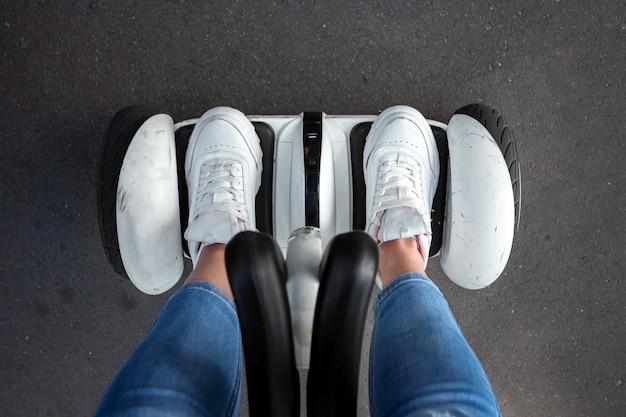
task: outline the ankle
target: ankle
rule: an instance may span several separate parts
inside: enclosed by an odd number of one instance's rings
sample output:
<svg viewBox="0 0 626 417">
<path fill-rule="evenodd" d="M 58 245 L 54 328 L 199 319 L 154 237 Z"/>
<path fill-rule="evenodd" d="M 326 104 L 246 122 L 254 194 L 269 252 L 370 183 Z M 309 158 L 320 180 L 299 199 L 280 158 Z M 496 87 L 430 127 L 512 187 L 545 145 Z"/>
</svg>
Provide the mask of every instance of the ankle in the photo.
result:
<svg viewBox="0 0 626 417">
<path fill-rule="evenodd" d="M 379 247 L 379 276 L 382 282 L 383 289 L 396 278 L 405 273 L 412 272 L 425 273 L 428 257 L 428 236 L 424 235 L 420 235 L 415 238 L 404 238 L 392 240 L 382 243 Z"/>
<path fill-rule="evenodd" d="M 200 249 L 197 263 L 194 269 L 188 277 L 185 283 L 189 283 L 195 281 L 203 281 L 214 285 L 224 292 L 229 298 L 234 299 L 227 275 L 224 256 L 226 245 L 218 243 L 205 246 L 206 247 Z"/>
</svg>

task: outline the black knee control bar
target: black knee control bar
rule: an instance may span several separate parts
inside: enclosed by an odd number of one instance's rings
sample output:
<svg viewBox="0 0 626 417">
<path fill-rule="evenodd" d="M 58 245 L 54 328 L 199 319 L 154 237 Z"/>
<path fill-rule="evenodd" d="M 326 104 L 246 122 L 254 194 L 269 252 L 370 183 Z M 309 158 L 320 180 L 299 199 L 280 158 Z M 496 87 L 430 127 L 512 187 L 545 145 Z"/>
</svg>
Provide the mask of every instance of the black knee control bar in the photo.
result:
<svg viewBox="0 0 626 417">
<path fill-rule="evenodd" d="M 296 367 L 290 313 L 286 289 L 286 267 L 280 249 L 270 236 L 253 232 L 243 232 L 233 238 L 226 248 L 226 265 L 240 320 L 247 374 L 250 416 L 297 417 L 300 413 L 299 375 Z M 314 319 L 310 366 L 307 387 L 307 415 L 312 416 L 356 416 L 359 367 L 364 325 L 370 296 L 378 263 L 377 246 L 365 232 L 356 231 L 336 236 L 328 245 L 323 257 L 320 269 L 320 283 Z"/>
</svg>

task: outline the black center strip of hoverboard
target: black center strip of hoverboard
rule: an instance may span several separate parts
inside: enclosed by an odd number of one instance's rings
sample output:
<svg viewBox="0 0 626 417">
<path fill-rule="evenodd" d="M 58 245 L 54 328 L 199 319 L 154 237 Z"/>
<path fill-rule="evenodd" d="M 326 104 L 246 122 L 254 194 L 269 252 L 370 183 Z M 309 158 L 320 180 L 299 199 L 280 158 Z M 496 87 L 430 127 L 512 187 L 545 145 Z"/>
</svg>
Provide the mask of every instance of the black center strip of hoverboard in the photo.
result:
<svg viewBox="0 0 626 417">
<path fill-rule="evenodd" d="M 305 226 L 320 227 L 319 198 L 321 150 L 322 146 L 322 112 L 305 112 L 303 118 L 303 139 L 304 161 L 305 187 Z"/>
</svg>

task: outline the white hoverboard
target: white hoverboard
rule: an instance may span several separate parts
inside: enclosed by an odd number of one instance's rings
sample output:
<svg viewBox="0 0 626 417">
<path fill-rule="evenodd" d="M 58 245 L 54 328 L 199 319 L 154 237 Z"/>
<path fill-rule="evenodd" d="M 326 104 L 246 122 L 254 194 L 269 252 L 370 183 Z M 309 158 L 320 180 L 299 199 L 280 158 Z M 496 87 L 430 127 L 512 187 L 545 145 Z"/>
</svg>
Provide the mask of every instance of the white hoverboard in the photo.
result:
<svg viewBox="0 0 626 417">
<path fill-rule="evenodd" d="M 359 361 L 365 318 L 379 255 L 373 240 L 362 231 L 365 227 L 365 189 L 362 160 L 366 137 L 376 116 L 333 116 L 318 112 L 307 112 L 294 116 L 249 116 L 260 139 L 263 155 L 262 183 L 256 197 L 256 225 L 260 233 L 246 232 L 236 235 L 226 248 L 226 266 L 241 325 L 251 416 L 299 416 L 299 378 L 296 369 L 308 369 L 307 400 L 308 416 L 356 415 Z M 184 255 L 189 252 L 182 234 L 187 227 L 188 195 L 184 171 L 186 148 L 197 118 L 175 123 L 170 115 L 156 108 L 137 106 L 124 109 L 115 115 L 101 149 L 98 174 L 98 211 L 103 247 L 114 269 L 146 294 L 161 294 L 174 286 L 182 276 Z M 431 256 L 439 256 L 444 273 L 454 282 L 467 289 L 480 289 L 496 281 L 506 266 L 520 215 L 520 172 L 515 143 L 505 119 L 497 110 L 482 104 L 471 104 L 456 111 L 447 124 L 429 120 L 439 151 L 440 177 L 433 203 Z"/>
<path fill-rule="evenodd" d="M 154 108 L 138 106 L 121 110 L 115 116 L 101 150 L 98 183 L 98 204 L 101 233 L 106 253 L 117 272 L 128 277 L 137 288 L 147 294 L 163 293 L 175 285 L 181 277 L 186 243 L 181 236 L 187 225 L 188 201 L 183 167 L 186 144 L 198 118 L 175 123 L 169 115 Z M 441 166 L 439 186 L 433 203 L 431 256 L 439 255 L 443 270 L 452 281 L 464 288 L 480 289 L 494 282 L 505 268 L 520 215 L 520 172 L 514 140 L 503 116 L 494 109 L 482 104 L 472 104 L 459 109 L 446 124 L 429 120 L 438 145 Z M 259 231 L 271 234 L 285 255 L 292 233 L 307 227 L 313 227 L 321 241 L 320 252 L 334 236 L 352 230 L 363 230 L 365 226 L 365 192 L 362 168 L 362 153 L 367 133 L 376 116 L 334 116 L 316 112 L 307 112 L 294 116 L 249 116 L 260 138 L 263 151 L 263 179 L 257 198 L 257 227 Z"/>
</svg>

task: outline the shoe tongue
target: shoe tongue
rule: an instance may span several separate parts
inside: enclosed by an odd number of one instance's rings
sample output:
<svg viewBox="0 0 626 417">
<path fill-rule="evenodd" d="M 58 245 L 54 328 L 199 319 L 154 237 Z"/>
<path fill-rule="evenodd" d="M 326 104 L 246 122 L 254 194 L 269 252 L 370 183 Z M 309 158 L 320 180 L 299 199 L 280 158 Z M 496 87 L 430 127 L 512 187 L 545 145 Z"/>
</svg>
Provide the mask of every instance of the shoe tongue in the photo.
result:
<svg viewBox="0 0 626 417">
<path fill-rule="evenodd" d="M 423 217 L 416 209 L 404 206 L 399 207 L 394 207 L 386 210 L 383 215 L 379 232 L 378 237 L 379 242 L 383 242 L 396 239 L 413 237 L 419 235 L 426 234 L 430 234 L 430 227 L 424 221 Z"/>
<path fill-rule="evenodd" d="M 185 237 L 188 241 L 205 243 L 209 244 L 218 243 L 228 243 L 233 236 L 240 231 L 239 220 L 234 216 L 228 213 L 216 211 L 210 211 L 201 214 L 195 219 L 187 230 Z"/>
</svg>

